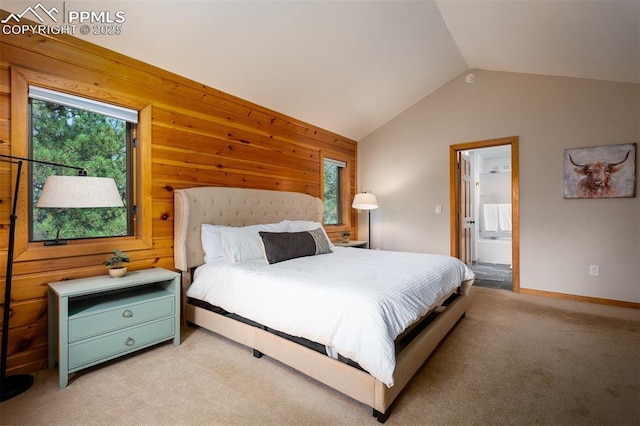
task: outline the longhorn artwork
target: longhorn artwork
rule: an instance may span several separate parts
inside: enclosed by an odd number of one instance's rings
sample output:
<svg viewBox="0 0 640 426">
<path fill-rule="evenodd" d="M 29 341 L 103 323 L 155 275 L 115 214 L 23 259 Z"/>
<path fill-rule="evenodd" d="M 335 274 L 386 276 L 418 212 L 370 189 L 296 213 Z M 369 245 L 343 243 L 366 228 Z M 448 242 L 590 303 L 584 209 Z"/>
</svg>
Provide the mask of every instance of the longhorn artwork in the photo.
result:
<svg viewBox="0 0 640 426">
<path fill-rule="evenodd" d="M 564 167 L 564 198 L 627 198 L 636 196 L 636 144 L 632 143 L 565 150 Z"/>
</svg>

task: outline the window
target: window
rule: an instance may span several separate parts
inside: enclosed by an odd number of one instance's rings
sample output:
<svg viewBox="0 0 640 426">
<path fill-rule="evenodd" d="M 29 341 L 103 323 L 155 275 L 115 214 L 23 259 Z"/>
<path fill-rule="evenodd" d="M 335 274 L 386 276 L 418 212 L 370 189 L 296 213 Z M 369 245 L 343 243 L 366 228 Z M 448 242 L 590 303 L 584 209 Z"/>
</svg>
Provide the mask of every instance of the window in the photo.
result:
<svg viewBox="0 0 640 426">
<path fill-rule="evenodd" d="M 79 239 L 105 237 L 130 236 L 134 234 L 133 157 L 133 142 L 136 130 L 137 111 L 127 109 L 29 85 L 30 155 L 34 160 L 57 163 L 84 168 L 90 176 L 113 177 L 125 206 L 120 208 L 74 209 L 40 209 L 35 206 L 47 176 L 75 174 L 75 170 L 35 163 L 29 163 L 30 212 L 29 241 L 33 242 L 56 239 L 58 233 L 62 239 Z"/>
<path fill-rule="evenodd" d="M 343 217 L 342 204 L 342 182 L 346 163 L 328 158 L 324 158 L 324 173 L 323 182 L 324 192 L 323 196 L 324 204 L 324 221 L 325 225 L 341 225 Z"/>
</svg>

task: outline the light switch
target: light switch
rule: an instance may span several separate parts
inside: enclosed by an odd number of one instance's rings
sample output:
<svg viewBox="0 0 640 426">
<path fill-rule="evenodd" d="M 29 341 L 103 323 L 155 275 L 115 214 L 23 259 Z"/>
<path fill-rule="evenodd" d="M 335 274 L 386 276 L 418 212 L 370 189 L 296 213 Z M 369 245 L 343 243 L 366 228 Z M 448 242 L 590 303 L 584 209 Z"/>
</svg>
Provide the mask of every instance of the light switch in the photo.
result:
<svg viewBox="0 0 640 426">
<path fill-rule="evenodd" d="M 435 213 L 438 214 L 442 214 L 442 206 L 440 205 L 436 205 L 435 208 Z"/>
</svg>

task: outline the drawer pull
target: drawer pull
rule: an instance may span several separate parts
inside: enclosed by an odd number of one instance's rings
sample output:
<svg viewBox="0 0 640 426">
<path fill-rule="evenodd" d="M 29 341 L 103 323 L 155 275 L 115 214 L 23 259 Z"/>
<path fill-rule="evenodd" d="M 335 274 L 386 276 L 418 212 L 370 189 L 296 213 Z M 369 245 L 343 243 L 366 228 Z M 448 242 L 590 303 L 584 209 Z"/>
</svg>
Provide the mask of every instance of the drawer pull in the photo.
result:
<svg viewBox="0 0 640 426">
<path fill-rule="evenodd" d="M 135 343 L 135 339 L 134 339 L 130 337 L 129 336 L 125 342 L 126 345 L 129 346 L 133 346 Z"/>
<path fill-rule="evenodd" d="M 125 310 L 123 313 L 123 317 L 127 318 L 131 318 L 133 315 L 132 311 L 128 310 Z"/>
</svg>

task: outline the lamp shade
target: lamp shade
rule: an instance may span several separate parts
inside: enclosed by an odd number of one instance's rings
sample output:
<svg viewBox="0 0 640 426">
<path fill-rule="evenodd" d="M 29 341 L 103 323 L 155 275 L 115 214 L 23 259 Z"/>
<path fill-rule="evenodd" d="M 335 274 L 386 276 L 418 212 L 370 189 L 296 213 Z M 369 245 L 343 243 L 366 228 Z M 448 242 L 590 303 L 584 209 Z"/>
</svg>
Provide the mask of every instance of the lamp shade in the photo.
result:
<svg viewBox="0 0 640 426">
<path fill-rule="evenodd" d="M 354 198 L 352 205 L 352 207 L 361 210 L 372 210 L 378 208 L 378 203 L 375 195 L 371 193 L 358 193 Z"/>
<path fill-rule="evenodd" d="M 113 207 L 122 207 L 123 203 L 113 178 L 80 176 L 52 176 L 47 177 L 40 196 L 36 205 L 39 208 L 90 208 Z"/>
</svg>

